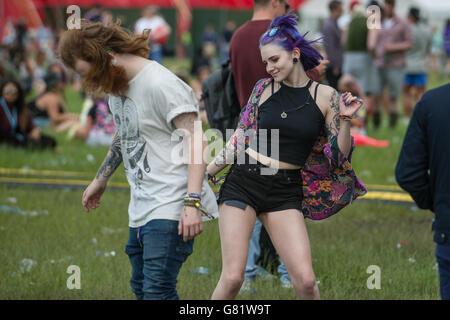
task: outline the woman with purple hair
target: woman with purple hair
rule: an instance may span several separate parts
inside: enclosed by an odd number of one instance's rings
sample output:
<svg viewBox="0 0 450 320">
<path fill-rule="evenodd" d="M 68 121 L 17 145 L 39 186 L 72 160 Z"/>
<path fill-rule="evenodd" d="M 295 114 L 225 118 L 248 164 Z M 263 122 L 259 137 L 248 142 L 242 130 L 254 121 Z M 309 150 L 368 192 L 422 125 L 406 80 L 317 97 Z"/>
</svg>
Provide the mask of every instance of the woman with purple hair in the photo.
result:
<svg viewBox="0 0 450 320">
<path fill-rule="evenodd" d="M 233 163 L 220 190 L 219 198 L 220 210 L 219 224 L 222 250 L 222 273 L 212 299 L 231 299 L 237 295 L 242 284 L 247 257 L 250 238 L 256 218 L 260 219 L 268 232 L 277 251 L 285 264 L 297 296 L 302 299 L 319 299 L 319 292 L 313 271 L 310 246 L 304 218 L 316 220 L 324 219 L 334 214 L 358 197 L 366 193 L 365 187 L 355 174 L 350 164 L 351 154 L 354 144 L 350 134 L 350 121 L 363 102 L 349 93 L 343 93 L 340 99 L 336 90 L 328 86 L 320 85 L 307 77 L 306 72 L 319 65 L 322 56 L 312 45 L 313 41 L 309 41 L 297 31 L 296 15 L 289 14 L 275 18 L 260 40 L 261 55 L 267 71 L 273 77 L 257 81 L 246 107 L 241 113 L 238 128 L 222 151 L 207 168 L 211 181 L 216 182 L 215 175 L 229 164 Z"/>
</svg>

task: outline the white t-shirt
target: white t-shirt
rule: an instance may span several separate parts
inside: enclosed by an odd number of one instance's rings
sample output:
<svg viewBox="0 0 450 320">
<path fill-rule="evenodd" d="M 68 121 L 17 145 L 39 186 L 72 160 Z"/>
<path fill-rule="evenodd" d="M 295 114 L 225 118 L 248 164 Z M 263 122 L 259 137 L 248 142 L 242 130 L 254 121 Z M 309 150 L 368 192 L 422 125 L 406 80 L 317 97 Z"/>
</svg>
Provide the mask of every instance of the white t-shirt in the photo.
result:
<svg viewBox="0 0 450 320">
<path fill-rule="evenodd" d="M 153 30 L 150 32 L 155 32 L 158 28 L 162 27 L 166 24 L 165 20 L 161 17 L 156 15 L 150 18 L 144 17 L 142 17 L 136 22 L 135 27 L 135 32 L 139 34 L 142 34 L 145 30 L 149 29 Z M 161 47 L 162 46 L 158 43 L 153 43 L 152 41 L 152 46 L 153 48 L 157 47 Z"/>
<path fill-rule="evenodd" d="M 389 30 L 394 26 L 395 22 L 396 21 L 392 18 L 387 18 L 383 21 L 383 25 L 384 29 Z"/>
<path fill-rule="evenodd" d="M 130 186 L 129 221 L 129 227 L 139 227 L 154 219 L 179 220 L 183 207 L 183 199 L 187 193 L 188 171 L 188 165 L 172 158 L 172 150 L 176 145 L 179 151 L 180 140 L 172 141 L 172 134 L 176 129 L 172 122 L 175 117 L 183 113 L 198 112 L 199 108 L 193 90 L 166 68 L 154 61 L 150 61 L 129 83 L 129 88 L 125 95 L 120 97 L 110 95 L 109 103 L 120 138 L 123 161 L 128 182 Z M 218 209 L 215 195 L 209 185 L 205 174 L 202 189 L 202 198 L 201 202 L 211 216 L 218 217 Z"/>
</svg>

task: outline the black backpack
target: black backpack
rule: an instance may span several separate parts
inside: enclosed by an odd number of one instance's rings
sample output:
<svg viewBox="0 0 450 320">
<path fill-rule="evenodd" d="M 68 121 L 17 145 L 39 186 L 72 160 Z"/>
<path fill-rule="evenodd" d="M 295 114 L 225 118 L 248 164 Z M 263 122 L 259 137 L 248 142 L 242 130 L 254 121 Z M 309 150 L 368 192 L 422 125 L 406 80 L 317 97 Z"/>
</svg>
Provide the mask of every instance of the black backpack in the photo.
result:
<svg viewBox="0 0 450 320">
<path fill-rule="evenodd" d="M 204 103 L 205 108 L 210 127 L 220 130 L 225 141 L 226 139 L 226 129 L 235 129 L 239 120 L 241 108 L 236 92 L 231 67 L 231 63 L 228 61 L 203 81 L 202 86 L 202 94 L 201 98 Z"/>
</svg>

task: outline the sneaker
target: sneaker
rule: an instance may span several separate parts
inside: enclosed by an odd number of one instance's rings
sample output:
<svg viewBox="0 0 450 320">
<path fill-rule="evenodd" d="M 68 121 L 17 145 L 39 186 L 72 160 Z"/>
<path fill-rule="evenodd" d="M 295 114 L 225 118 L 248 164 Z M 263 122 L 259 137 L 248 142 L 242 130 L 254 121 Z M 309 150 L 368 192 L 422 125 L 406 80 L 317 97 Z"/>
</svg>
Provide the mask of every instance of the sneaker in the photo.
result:
<svg viewBox="0 0 450 320">
<path fill-rule="evenodd" d="M 264 281 L 267 280 L 271 280 L 276 278 L 277 277 L 273 275 L 267 271 L 263 268 L 259 266 L 258 265 L 257 273 L 257 277 Z"/>
<path fill-rule="evenodd" d="M 293 288 L 292 281 L 291 283 L 290 279 L 283 277 L 280 278 L 281 286 L 284 288 L 289 288 L 287 289 Z"/>
<path fill-rule="evenodd" d="M 254 281 L 245 280 L 244 281 L 239 291 L 241 293 L 245 292 L 248 293 L 256 293 L 256 290 L 255 290 L 251 288 L 251 283 Z"/>
</svg>

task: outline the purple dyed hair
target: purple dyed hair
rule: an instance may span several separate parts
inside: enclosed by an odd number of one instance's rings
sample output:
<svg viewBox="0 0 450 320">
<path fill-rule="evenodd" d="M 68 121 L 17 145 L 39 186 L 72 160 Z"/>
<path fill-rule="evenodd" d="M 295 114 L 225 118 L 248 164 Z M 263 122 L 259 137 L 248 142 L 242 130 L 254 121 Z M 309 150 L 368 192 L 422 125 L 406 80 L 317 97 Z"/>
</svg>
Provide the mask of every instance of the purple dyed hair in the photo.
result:
<svg viewBox="0 0 450 320">
<path fill-rule="evenodd" d="M 265 45 L 274 41 L 283 48 L 289 52 L 292 52 L 295 47 L 299 48 L 301 52 L 300 59 L 305 71 L 311 70 L 320 64 L 320 60 L 323 60 L 323 57 L 316 48 L 313 47 L 312 44 L 321 40 L 321 38 L 310 41 L 305 38 L 308 32 L 302 35 L 298 32 L 297 27 L 298 26 L 297 19 L 298 17 L 294 14 L 290 13 L 284 16 L 277 17 L 272 21 L 268 30 L 260 37 L 260 48 Z"/>
</svg>

